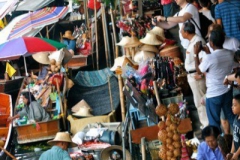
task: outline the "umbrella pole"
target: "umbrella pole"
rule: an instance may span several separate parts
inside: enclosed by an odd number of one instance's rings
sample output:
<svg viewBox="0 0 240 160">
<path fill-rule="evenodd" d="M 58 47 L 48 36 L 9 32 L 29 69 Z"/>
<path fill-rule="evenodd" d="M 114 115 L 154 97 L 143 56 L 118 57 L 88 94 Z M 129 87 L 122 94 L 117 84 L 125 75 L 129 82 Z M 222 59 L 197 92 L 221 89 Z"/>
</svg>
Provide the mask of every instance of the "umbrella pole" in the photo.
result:
<svg viewBox="0 0 240 160">
<path fill-rule="evenodd" d="M 25 76 L 28 77 L 29 75 L 27 69 L 25 56 L 23 56 L 24 60 L 24 64 L 25 72 Z"/>
</svg>

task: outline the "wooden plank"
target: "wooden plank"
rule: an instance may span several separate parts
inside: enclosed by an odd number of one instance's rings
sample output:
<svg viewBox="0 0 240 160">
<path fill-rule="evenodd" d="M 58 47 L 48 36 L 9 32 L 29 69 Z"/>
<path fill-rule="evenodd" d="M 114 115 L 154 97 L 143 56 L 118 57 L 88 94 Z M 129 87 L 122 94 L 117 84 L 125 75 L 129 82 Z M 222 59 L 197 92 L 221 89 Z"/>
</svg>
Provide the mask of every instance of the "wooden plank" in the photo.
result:
<svg viewBox="0 0 240 160">
<path fill-rule="evenodd" d="M 141 138 L 144 137 L 146 138 L 146 141 L 150 141 L 158 139 L 158 135 L 157 137 L 159 129 L 157 125 L 154 126 L 146 127 L 139 128 L 141 129 L 132 130 L 130 131 L 132 139 L 132 143 L 139 144 L 141 143 Z"/>
</svg>

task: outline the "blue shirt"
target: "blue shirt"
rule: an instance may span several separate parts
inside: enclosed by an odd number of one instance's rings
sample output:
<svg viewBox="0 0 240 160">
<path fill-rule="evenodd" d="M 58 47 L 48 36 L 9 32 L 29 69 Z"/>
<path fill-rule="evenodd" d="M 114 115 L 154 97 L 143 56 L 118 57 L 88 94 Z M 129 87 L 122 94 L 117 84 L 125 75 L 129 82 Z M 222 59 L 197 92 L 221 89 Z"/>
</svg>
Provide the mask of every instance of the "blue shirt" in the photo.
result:
<svg viewBox="0 0 240 160">
<path fill-rule="evenodd" d="M 198 147 L 197 160 L 224 160 L 224 158 L 219 148 L 217 148 L 214 150 L 210 149 L 210 148 L 207 144 L 206 142 L 202 142 Z"/>
<path fill-rule="evenodd" d="M 240 1 L 238 0 L 231 0 L 230 2 L 224 1 L 221 3 L 216 5 L 215 10 L 215 19 L 221 19 L 222 21 L 223 28 L 225 33 L 227 37 L 233 37 L 239 40 L 240 40 Z"/>
<path fill-rule="evenodd" d="M 39 160 L 71 160 L 70 156 L 69 156 L 68 152 L 57 146 L 53 146 L 52 148 L 43 153 L 41 154 L 43 155 L 41 155 Z"/>
</svg>

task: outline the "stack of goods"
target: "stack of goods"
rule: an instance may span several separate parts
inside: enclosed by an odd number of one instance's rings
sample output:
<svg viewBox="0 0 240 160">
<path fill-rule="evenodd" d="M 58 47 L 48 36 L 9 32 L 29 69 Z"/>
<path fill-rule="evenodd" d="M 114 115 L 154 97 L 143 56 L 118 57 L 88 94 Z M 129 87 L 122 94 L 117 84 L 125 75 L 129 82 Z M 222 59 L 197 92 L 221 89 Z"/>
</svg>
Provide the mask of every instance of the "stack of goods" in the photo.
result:
<svg viewBox="0 0 240 160">
<path fill-rule="evenodd" d="M 182 147 L 181 143 L 181 139 L 180 134 L 178 131 L 178 126 L 180 123 L 180 118 L 177 116 L 176 116 L 179 112 L 179 107 L 177 104 L 173 103 L 170 103 L 167 108 L 165 105 L 161 104 L 156 107 L 156 114 L 160 117 L 165 116 L 163 117 L 167 116 L 167 117 L 166 121 L 160 121 L 158 125 L 159 129 L 158 135 L 158 139 L 162 142 L 162 146 L 160 147 L 159 156 L 162 160 L 168 160 L 166 159 L 175 160 L 180 157 L 181 157 L 181 147 Z"/>
</svg>

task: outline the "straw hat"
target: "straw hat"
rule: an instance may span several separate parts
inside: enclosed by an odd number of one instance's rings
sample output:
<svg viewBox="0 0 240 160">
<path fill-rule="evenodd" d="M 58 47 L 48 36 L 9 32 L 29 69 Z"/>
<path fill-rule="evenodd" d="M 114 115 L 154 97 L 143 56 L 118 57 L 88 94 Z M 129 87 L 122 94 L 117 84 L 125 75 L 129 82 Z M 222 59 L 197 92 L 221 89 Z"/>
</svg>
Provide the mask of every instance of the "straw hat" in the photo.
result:
<svg viewBox="0 0 240 160">
<path fill-rule="evenodd" d="M 75 39 L 72 35 L 72 31 L 68 30 L 66 31 L 65 32 L 63 36 L 63 38 L 66 38 L 71 40 Z"/>
<path fill-rule="evenodd" d="M 144 43 L 142 44 L 155 45 L 160 45 L 163 43 L 159 40 L 158 40 L 156 35 L 152 33 L 147 33 L 145 37 L 142 39 L 140 39 L 140 42 Z"/>
<path fill-rule="evenodd" d="M 48 57 L 50 60 L 55 59 L 56 62 L 58 62 L 62 63 L 63 57 L 64 59 L 64 54 L 66 54 L 62 51 L 64 50 L 57 50 L 59 51 L 55 51 L 51 53 Z"/>
<path fill-rule="evenodd" d="M 73 106 L 71 110 L 73 111 L 71 112 L 78 112 L 81 107 L 85 107 L 90 109 L 91 112 L 92 110 L 92 109 L 83 98 L 82 100 L 77 103 L 77 104 Z"/>
<path fill-rule="evenodd" d="M 155 26 L 153 29 L 148 32 L 149 33 L 155 34 L 155 35 L 159 36 L 161 40 L 165 40 L 164 30 L 162 28 Z"/>
<path fill-rule="evenodd" d="M 136 53 L 134 57 L 134 61 L 138 63 L 142 62 L 143 61 L 147 61 L 145 60 L 151 59 L 155 57 L 155 54 L 151 52 L 145 51 L 140 51 Z"/>
<path fill-rule="evenodd" d="M 119 160 L 123 159 L 123 153 L 122 148 L 121 146 L 113 145 L 111 146 L 106 148 L 101 151 L 101 156 L 100 156 L 101 158 L 99 159 L 104 160 L 108 160 L 113 159 L 109 157 L 112 155 L 116 155 L 116 154 L 120 156 L 120 158 L 115 160 Z M 130 153 L 127 149 L 126 151 L 126 160 L 132 160 L 132 158 Z"/>
<path fill-rule="evenodd" d="M 79 108 L 78 112 L 77 112 L 71 115 L 78 117 L 89 117 L 94 115 L 90 114 L 90 108 L 88 108 L 85 106 Z"/>
<path fill-rule="evenodd" d="M 142 51 L 147 51 L 157 53 L 159 53 L 159 51 L 155 46 L 151 45 L 148 45 L 147 44 L 143 45 L 140 49 Z"/>
<path fill-rule="evenodd" d="M 124 46 L 131 41 L 131 38 L 128 36 L 124 36 L 126 37 L 123 37 L 119 43 L 116 43 L 116 45 L 120 46 Z"/>
<path fill-rule="evenodd" d="M 73 142 L 72 141 L 69 133 L 65 132 L 58 132 L 53 140 L 47 142 L 49 145 L 53 145 L 57 142 L 66 142 L 70 143 L 70 147 L 75 147 L 78 145 Z"/>
<path fill-rule="evenodd" d="M 128 64 L 134 68 L 138 65 L 132 61 L 132 60 L 125 56 L 121 56 L 123 57 L 118 57 L 114 60 L 114 64 L 112 68 L 109 70 L 113 71 L 117 71 L 115 70 L 119 67 L 122 67 Z"/>
<path fill-rule="evenodd" d="M 124 47 L 136 47 L 142 44 L 136 36 L 132 36 L 130 39 L 130 43 L 129 41 Z"/>
<path fill-rule="evenodd" d="M 45 64 L 50 64 L 50 61 L 48 57 L 49 56 L 49 52 L 39 52 L 37 53 L 32 55 L 33 59 L 37 61 L 38 63 Z"/>
</svg>

